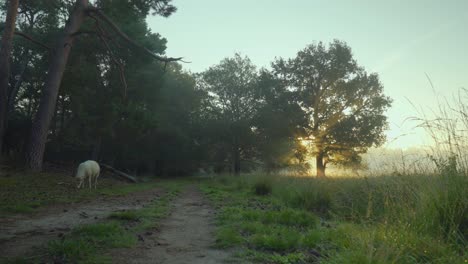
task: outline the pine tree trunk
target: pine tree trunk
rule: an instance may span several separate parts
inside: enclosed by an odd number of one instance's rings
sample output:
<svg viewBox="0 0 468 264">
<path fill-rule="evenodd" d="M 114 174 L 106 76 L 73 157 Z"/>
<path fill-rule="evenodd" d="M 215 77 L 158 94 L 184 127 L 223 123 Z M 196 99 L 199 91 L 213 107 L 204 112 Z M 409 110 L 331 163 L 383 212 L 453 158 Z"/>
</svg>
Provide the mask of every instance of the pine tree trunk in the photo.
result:
<svg viewBox="0 0 468 264">
<path fill-rule="evenodd" d="M 55 140 L 57 136 L 58 124 L 58 116 L 59 110 L 56 106 L 53 114 L 51 123 L 49 131 L 52 139 Z M 56 103 L 57 105 L 57 102 Z"/>
<path fill-rule="evenodd" d="M 12 40 L 15 29 L 15 26 L 18 9 L 18 0 L 10 0 L 9 2 L 4 31 L 2 35 L 1 43 L 0 58 L 0 152 L 1 154 L 3 140 L 5 129 L 7 117 L 8 94 L 8 90 L 10 71 L 10 59 L 12 47 Z"/>
<path fill-rule="evenodd" d="M 73 38 L 72 34 L 78 31 L 84 20 L 86 8 L 88 7 L 88 0 L 77 0 L 69 19 L 66 24 L 63 34 L 60 38 L 54 50 L 48 71 L 48 74 L 42 94 L 38 111 L 34 119 L 31 131 L 30 139 L 28 147 L 26 151 L 26 167 L 33 171 L 41 171 L 47 137 L 51 121 L 53 115 L 62 78 L 72 46 Z"/>
<path fill-rule="evenodd" d="M 34 100 L 33 102 L 34 94 L 31 92 L 29 92 L 28 103 L 27 111 L 27 115 L 31 121 L 33 118 L 33 106 Z M 29 85 L 29 86 L 32 91 L 32 85 Z"/>
<path fill-rule="evenodd" d="M 65 95 L 63 95 L 60 102 L 61 109 L 60 122 L 60 132 L 63 136 L 65 125 L 65 117 L 67 109 L 66 110 L 65 99 Z"/>
<path fill-rule="evenodd" d="M 325 178 L 326 177 L 325 172 L 326 166 L 325 168 L 324 159 L 324 153 L 320 151 L 317 155 L 316 158 L 316 167 L 317 177 L 321 178 Z"/>
<path fill-rule="evenodd" d="M 60 102 L 60 128 L 57 135 L 58 151 L 61 152 L 63 148 L 64 137 L 65 133 L 65 116 L 66 110 L 65 101 L 65 97 L 64 95 L 59 99 L 61 99 Z"/>
</svg>

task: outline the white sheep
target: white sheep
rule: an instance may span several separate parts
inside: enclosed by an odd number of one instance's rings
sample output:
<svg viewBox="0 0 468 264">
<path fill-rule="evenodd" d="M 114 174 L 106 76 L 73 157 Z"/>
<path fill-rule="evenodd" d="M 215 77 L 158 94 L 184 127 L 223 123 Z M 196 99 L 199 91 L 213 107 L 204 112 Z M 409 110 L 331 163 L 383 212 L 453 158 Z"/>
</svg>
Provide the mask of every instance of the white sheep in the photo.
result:
<svg viewBox="0 0 468 264">
<path fill-rule="evenodd" d="M 79 185 L 77 186 L 78 190 L 83 184 L 83 187 L 85 187 L 84 181 L 87 177 L 89 180 L 89 184 L 90 190 L 92 187 L 92 181 L 94 177 L 95 183 L 95 190 L 97 187 L 97 180 L 100 173 L 100 167 L 99 165 L 96 161 L 90 160 L 84 162 L 79 165 L 77 171 L 76 176 L 80 181 Z"/>
</svg>

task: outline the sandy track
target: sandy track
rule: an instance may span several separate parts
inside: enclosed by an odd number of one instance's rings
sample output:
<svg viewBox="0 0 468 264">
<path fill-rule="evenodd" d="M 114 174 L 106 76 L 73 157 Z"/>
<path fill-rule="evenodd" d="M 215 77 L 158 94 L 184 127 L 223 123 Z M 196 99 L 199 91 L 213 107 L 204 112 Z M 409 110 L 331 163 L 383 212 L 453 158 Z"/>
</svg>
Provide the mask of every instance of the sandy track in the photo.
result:
<svg viewBox="0 0 468 264">
<path fill-rule="evenodd" d="M 194 186 L 191 186 L 184 191 L 172 203 L 172 212 L 169 217 L 162 221 L 157 232 L 147 232 L 145 236 L 142 236 L 138 245 L 136 248 L 114 250 L 111 254 L 113 258 L 113 263 L 125 263 L 141 264 L 145 263 L 166 264 L 180 264 L 185 263 L 198 264 L 222 263 L 228 261 L 233 262 L 228 252 L 212 248 L 215 241 L 214 234 L 215 229 L 214 224 L 214 212 L 198 189 Z"/>
</svg>

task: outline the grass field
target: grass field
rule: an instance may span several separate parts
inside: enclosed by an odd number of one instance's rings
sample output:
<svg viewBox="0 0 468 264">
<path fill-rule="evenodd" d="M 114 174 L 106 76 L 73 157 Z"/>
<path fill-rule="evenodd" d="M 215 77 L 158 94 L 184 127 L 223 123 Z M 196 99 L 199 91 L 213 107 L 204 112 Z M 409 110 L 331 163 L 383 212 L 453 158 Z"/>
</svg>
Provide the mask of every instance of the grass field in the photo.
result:
<svg viewBox="0 0 468 264">
<path fill-rule="evenodd" d="M 98 195 L 123 195 L 128 193 L 150 189 L 155 187 L 160 182 L 150 182 L 135 184 L 130 184 L 112 179 L 108 177 L 100 177 L 98 191 L 87 189 L 89 188 L 79 189 L 76 188 L 77 180 L 70 175 L 68 177 L 62 173 L 27 173 L 19 171 L 12 171 L 0 175 L 0 216 L 4 216 L 17 213 L 30 213 L 43 206 L 64 203 L 77 202 L 92 199 Z"/>
<path fill-rule="evenodd" d="M 197 182 L 217 211 L 216 217 L 217 221 L 216 246 L 225 249 L 233 249 L 241 259 L 257 263 L 462 263 L 468 262 L 466 239 L 468 231 L 468 179 L 465 174 L 450 171 L 442 174 L 319 179 L 306 177 L 292 177 L 269 175 L 217 176 L 211 179 L 189 180 L 193 183 Z M 8 214 L 22 210 L 8 210 L 7 205 L 26 206 L 34 210 L 34 201 L 40 206 L 69 201 L 81 201 L 97 195 L 118 195 L 136 192 L 158 186 L 164 190 L 164 195 L 145 208 L 112 213 L 106 221 L 77 227 L 60 239 L 51 241 L 37 253 L 39 258 L 65 262 L 72 260 L 81 263 L 109 263 L 110 259 L 106 253 L 110 248 L 133 247 L 137 240 L 136 234 L 152 228 L 168 213 L 170 201 L 187 181 L 186 179 L 167 180 L 130 185 L 116 183 L 111 180 L 103 180 L 104 187 L 96 192 L 85 190 L 75 191 L 73 184 L 57 184 L 58 188 L 49 190 L 45 178 L 56 183 L 64 178 L 58 175 L 46 174 L 41 180 L 31 175 L 2 178 L 12 198 L 6 193 L 0 207 Z M 13 196 L 27 179 L 25 186 L 36 186 L 23 196 Z M 31 263 L 34 259 L 21 258 L 8 263 Z"/>
<path fill-rule="evenodd" d="M 467 212 L 468 184 L 466 176 L 455 174 L 443 174 L 430 176 L 419 175 L 366 178 L 339 178 L 320 180 L 312 178 L 301 178 L 249 175 L 238 177 L 226 177 L 204 182 L 202 188 L 220 212 L 217 218 L 218 229 L 217 236 L 217 246 L 224 248 L 237 248 L 241 257 L 254 262 L 265 263 L 438 263 L 464 263 L 468 261 L 466 240 L 468 228 Z"/>
<path fill-rule="evenodd" d="M 468 177 L 462 172 L 452 169 L 448 161 L 438 174 L 427 175 L 410 175 L 319 179 L 308 177 L 292 177 L 254 174 L 239 176 L 221 176 L 199 180 L 199 185 L 217 210 L 216 247 L 236 249 L 239 258 L 258 263 L 447 263 L 467 263 L 468 211 Z M 38 175 L 19 173 L 10 177 L 0 177 L 2 197 L 0 207 L 3 214 L 32 212 L 39 207 L 56 203 L 84 201 L 99 195 L 122 195 L 161 186 L 165 193 L 161 198 L 142 209 L 114 213 L 105 221 L 75 228 L 63 238 L 49 242 L 40 252 L 40 256 L 56 261 L 76 260 L 81 263 L 106 263 L 111 259 L 104 254 L 109 248 L 130 247 L 136 244 L 136 233 L 152 228 L 167 214 L 169 202 L 187 180 L 183 179 L 131 184 L 120 183 L 110 179 L 101 179 L 101 187 L 97 192 L 86 189 L 76 190 L 73 178 L 51 173 Z M 19 259 L 13 263 L 31 263 L 31 259 Z"/>
</svg>

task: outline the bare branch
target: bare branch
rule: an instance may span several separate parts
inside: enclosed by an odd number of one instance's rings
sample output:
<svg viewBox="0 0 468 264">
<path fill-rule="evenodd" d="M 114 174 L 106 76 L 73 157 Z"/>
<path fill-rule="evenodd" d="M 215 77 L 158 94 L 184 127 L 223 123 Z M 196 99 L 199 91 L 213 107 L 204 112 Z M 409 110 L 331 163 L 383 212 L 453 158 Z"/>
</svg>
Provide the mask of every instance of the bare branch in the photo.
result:
<svg viewBox="0 0 468 264">
<path fill-rule="evenodd" d="M 26 34 L 21 32 L 15 31 L 14 34 L 22 37 L 37 45 L 38 45 L 50 51 L 51 49 L 50 47 L 37 40 L 36 40 L 30 36 Z"/>
<path fill-rule="evenodd" d="M 89 8 L 86 10 L 90 13 L 94 13 L 95 14 L 101 19 L 105 22 L 122 38 L 128 43 L 137 48 L 142 50 L 149 55 L 158 60 L 164 62 L 180 61 L 184 62 L 182 57 L 174 58 L 170 57 L 166 57 L 160 56 L 155 54 L 145 47 L 137 43 L 131 39 L 122 31 L 119 28 L 115 23 L 100 10 L 95 8 Z"/>
</svg>

